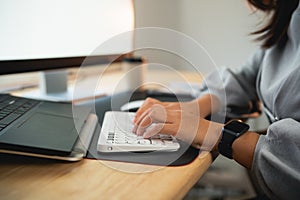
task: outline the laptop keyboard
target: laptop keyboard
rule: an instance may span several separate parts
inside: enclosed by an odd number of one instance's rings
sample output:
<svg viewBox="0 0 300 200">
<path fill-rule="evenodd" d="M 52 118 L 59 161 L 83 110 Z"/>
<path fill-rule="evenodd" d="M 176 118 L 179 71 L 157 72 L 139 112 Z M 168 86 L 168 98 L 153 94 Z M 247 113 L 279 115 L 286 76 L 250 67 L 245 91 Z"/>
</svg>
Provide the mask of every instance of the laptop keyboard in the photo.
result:
<svg viewBox="0 0 300 200">
<path fill-rule="evenodd" d="M 2 130 L 12 123 L 27 112 L 40 102 L 40 101 L 29 99 L 2 94 L 0 96 L 0 131 Z"/>
</svg>

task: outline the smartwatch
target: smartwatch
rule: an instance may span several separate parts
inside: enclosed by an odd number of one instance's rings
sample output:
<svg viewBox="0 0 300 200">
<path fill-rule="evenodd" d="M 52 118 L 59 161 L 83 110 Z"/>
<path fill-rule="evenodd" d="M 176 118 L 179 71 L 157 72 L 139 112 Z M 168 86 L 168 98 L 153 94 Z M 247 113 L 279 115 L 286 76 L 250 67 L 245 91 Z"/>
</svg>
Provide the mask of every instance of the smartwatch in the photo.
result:
<svg viewBox="0 0 300 200">
<path fill-rule="evenodd" d="M 218 149 L 219 153 L 228 158 L 230 159 L 234 158 L 232 156 L 232 145 L 235 140 L 249 130 L 249 125 L 237 120 L 232 120 L 225 125 L 222 130 L 222 134 L 221 139 L 218 145 Z"/>
</svg>

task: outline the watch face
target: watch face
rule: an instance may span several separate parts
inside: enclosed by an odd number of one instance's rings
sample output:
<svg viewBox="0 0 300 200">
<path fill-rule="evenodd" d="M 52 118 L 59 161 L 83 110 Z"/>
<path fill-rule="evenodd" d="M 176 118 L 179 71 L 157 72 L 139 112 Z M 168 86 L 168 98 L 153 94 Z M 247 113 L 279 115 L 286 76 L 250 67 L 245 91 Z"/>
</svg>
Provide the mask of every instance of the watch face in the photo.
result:
<svg viewBox="0 0 300 200">
<path fill-rule="evenodd" d="M 231 122 L 225 125 L 227 126 L 223 127 L 227 130 L 230 130 L 230 132 L 235 134 L 236 136 L 240 136 L 238 135 L 245 132 L 249 129 L 249 125 L 242 122 L 237 121 L 233 121 Z"/>
</svg>

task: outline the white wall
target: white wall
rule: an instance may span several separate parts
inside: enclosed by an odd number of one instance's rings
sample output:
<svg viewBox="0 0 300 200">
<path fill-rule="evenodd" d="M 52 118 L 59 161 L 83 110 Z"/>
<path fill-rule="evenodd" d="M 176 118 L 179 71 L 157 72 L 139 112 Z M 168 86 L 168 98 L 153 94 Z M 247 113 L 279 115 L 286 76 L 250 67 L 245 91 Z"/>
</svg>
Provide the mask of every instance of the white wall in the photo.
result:
<svg viewBox="0 0 300 200">
<path fill-rule="evenodd" d="M 248 35 L 251 31 L 255 30 L 258 23 L 258 17 L 250 13 L 246 5 L 246 0 L 159 0 L 135 0 L 136 22 L 136 28 L 152 26 L 168 28 L 179 31 L 186 34 L 194 39 L 206 49 L 218 66 L 225 65 L 232 67 L 236 67 L 241 65 L 258 44 L 253 42 L 253 37 Z M 150 61 L 166 64 L 175 68 L 184 68 L 184 63 L 168 53 L 156 52 L 147 50 L 139 53 L 147 56 Z"/>
</svg>

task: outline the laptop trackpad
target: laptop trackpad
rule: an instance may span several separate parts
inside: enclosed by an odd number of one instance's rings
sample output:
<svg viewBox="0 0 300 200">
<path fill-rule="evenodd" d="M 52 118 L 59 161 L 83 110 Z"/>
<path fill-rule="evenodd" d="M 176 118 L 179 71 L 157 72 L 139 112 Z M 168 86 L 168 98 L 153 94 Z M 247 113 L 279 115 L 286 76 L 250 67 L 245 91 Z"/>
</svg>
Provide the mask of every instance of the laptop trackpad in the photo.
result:
<svg viewBox="0 0 300 200">
<path fill-rule="evenodd" d="M 74 127 L 74 123 L 72 118 L 63 116 L 56 115 L 52 115 L 48 113 L 44 114 L 45 113 L 35 113 L 20 126 L 17 128 L 21 128 L 27 130 L 32 130 L 41 132 L 42 135 L 48 135 L 49 131 L 51 134 L 55 134 L 55 135 L 61 132 L 63 133 L 61 134 L 69 133 Z"/>
<path fill-rule="evenodd" d="M 38 112 L 29 117 L 27 120 L 19 124 L 14 128 L 11 129 L 1 136 L 1 140 L 8 143 L 30 147 L 42 148 L 51 150 L 65 151 L 70 152 L 78 136 L 74 123 L 73 118 L 59 115 L 55 115 L 47 113 Z"/>
</svg>

